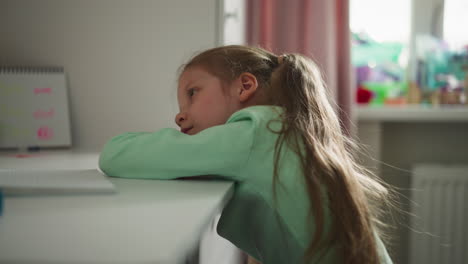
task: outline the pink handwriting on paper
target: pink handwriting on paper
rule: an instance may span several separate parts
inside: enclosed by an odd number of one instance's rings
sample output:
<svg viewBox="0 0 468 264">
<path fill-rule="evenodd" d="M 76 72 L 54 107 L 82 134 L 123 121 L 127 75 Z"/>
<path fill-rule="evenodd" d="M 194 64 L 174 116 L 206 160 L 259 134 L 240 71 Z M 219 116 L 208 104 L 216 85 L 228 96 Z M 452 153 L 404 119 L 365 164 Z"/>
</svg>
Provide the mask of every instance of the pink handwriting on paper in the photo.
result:
<svg viewBox="0 0 468 264">
<path fill-rule="evenodd" d="M 37 131 L 37 135 L 38 139 L 43 140 L 48 140 L 54 137 L 53 129 L 47 126 L 41 126 Z"/>
<path fill-rule="evenodd" d="M 46 88 L 34 88 L 34 93 L 35 95 L 42 94 L 51 94 L 52 92 L 52 88 L 48 87 Z"/>
<path fill-rule="evenodd" d="M 33 114 L 35 119 L 42 119 L 53 118 L 55 114 L 55 112 L 54 108 L 52 108 L 48 111 L 40 110 L 40 109 L 35 111 Z"/>
</svg>

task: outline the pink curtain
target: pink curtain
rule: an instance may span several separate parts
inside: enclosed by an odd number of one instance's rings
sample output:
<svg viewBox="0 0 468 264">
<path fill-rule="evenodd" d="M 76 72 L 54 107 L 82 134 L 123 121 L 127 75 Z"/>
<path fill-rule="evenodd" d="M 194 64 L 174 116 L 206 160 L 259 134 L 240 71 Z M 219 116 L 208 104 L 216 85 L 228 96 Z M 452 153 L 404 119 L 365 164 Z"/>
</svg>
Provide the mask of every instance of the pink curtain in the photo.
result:
<svg viewBox="0 0 468 264">
<path fill-rule="evenodd" d="M 353 91 L 350 58 L 349 4 L 349 0 L 247 0 L 247 40 L 249 45 L 260 46 L 279 54 L 284 53 L 300 53 L 310 57 L 320 66 L 328 87 L 335 96 L 336 102 L 340 109 L 339 113 L 345 133 L 350 133 L 351 123 L 351 114 L 353 98 Z"/>
</svg>

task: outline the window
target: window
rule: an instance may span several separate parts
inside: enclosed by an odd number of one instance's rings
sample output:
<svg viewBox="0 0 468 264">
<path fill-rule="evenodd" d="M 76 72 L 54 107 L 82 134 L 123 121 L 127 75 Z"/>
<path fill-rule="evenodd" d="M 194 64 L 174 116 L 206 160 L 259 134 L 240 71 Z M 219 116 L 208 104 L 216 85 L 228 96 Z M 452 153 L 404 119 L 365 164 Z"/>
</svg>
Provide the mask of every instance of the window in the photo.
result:
<svg viewBox="0 0 468 264">
<path fill-rule="evenodd" d="M 357 103 L 374 105 L 415 103 L 434 104 L 463 104 L 467 102 L 468 87 L 468 36 L 466 28 L 468 24 L 468 0 L 350 0 L 350 26 L 352 34 L 352 62 L 355 70 Z"/>
<path fill-rule="evenodd" d="M 468 0 L 445 0 L 444 13 L 444 24 L 443 28 L 444 32 L 444 39 L 449 45 L 453 49 L 457 50 L 462 48 L 466 45 L 468 45 L 468 31 L 467 27 L 468 23 Z"/>
<path fill-rule="evenodd" d="M 351 31 L 355 33 L 363 33 L 368 35 L 374 40 L 378 42 L 398 42 L 407 44 L 409 42 L 410 26 L 410 20 L 411 2 L 407 0 L 350 0 L 350 23 Z"/>
</svg>

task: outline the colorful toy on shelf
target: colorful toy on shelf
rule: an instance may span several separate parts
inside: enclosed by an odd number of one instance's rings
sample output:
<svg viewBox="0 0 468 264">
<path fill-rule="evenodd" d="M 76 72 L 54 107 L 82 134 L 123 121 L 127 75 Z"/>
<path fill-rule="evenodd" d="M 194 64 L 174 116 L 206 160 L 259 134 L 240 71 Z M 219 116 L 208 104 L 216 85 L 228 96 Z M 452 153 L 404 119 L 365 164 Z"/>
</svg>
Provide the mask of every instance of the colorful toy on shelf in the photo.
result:
<svg viewBox="0 0 468 264">
<path fill-rule="evenodd" d="M 429 103 L 434 104 L 466 104 L 467 90 L 466 84 L 468 73 L 468 48 L 466 47 L 460 50 L 451 50 L 444 41 L 428 36 L 418 36 L 416 44 L 418 66 L 417 70 L 418 74 L 417 82 L 423 94 L 426 94 L 426 98 L 430 98 Z"/>
<path fill-rule="evenodd" d="M 370 103 L 370 102 L 373 97 L 373 92 L 360 85 L 357 90 L 357 103 L 360 104 L 366 104 Z"/>
<path fill-rule="evenodd" d="M 353 34 L 352 57 L 352 63 L 355 68 L 356 74 L 356 97 L 357 103 L 364 104 L 379 105 L 388 102 L 392 104 L 400 103 L 404 103 L 404 94 L 407 90 L 407 86 L 405 83 L 405 68 L 401 65 L 402 59 L 402 54 L 406 47 L 401 43 L 381 43 L 374 41 L 368 37 L 363 35 Z"/>
</svg>

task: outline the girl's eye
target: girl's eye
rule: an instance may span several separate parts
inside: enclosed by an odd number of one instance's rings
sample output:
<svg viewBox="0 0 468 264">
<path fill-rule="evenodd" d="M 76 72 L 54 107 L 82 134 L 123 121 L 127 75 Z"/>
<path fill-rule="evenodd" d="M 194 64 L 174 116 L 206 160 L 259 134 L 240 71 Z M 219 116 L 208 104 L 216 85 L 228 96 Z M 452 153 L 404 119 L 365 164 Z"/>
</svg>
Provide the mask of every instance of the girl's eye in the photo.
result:
<svg viewBox="0 0 468 264">
<path fill-rule="evenodd" d="M 190 88 L 188 91 L 188 93 L 189 97 L 193 97 L 197 91 L 193 88 Z"/>
</svg>

